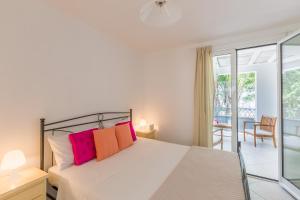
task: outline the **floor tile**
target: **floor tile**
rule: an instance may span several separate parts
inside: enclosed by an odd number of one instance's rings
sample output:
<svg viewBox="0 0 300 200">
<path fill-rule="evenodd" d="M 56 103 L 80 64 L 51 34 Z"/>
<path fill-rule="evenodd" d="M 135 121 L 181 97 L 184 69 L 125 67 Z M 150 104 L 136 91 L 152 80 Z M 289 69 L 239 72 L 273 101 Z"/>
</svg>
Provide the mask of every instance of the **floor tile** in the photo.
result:
<svg viewBox="0 0 300 200">
<path fill-rule="evenodd" d="M 254 183 L 260 181 L 260 180 L 251 176 L 247 176 L 249 177 L 246 179 L 248 179 L 248 183 L 249 185 Z"/>
<path fill-rule="evenodd" d="M 253 136 L 249 135 L 246 136 L 246 142 L 243 141 L 243 134 L 239 133 L 239 139 L 241 142 L 241 149 L 242 153 L 245 162 L 247 173 L 257 175 L 274 179 L 278 179 L 278 148 L 274 148 L 272 141 L 272 139 L 266 138 L 263 143 L 261 140 L 257 140 L 257 145 L 255 148 L 253 141 Z M 227 151 L 231 151 L 231 137 L 224 137 L 224 143 L 223 150 Z M 223 132 L 229 136 L 230 136 L 232 132 L 228 131 Z M 220 144 L 214 147 L 216 150 L 221 148 Z"/>
<path fill-rule="evenodd" d="M 252 191 L 250 191 L 251 200 L 264 200 L 264 199 L 254 192 Z"/>
<path fill-rule="evenodd" d="M 257 199 L 262 200 L 260 199 L 267 200 L 294 200 L 294 198 L 290 195 L 283 189 L 280 186 L 277 182 L 265 181 L 266 180 L 257 179 L 257 181 L 251 180 L 255 178 L 250 177 L 249 186 L 253 199 Z"/>
</svg>

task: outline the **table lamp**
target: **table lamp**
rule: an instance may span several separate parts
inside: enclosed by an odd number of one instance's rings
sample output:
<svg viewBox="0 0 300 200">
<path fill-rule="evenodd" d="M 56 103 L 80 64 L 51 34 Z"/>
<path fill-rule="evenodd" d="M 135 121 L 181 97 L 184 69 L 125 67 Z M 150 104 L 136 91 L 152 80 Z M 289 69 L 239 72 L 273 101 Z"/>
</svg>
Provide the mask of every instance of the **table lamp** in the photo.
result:
<svg viewBox="0 0 300 200">
<path fill-rule="evenodd" d="M 10 151 L 5 154 L 1 162 L 1 169 L 10 171 L 10 175 L 11 181 L 15 181 L 18 177 L 18 173 L 17 169 L 22 166 L 26 163 L 26 160 L 23 152 L 19 150 L 12 150 L 14 151 Z"/>
<path fill-rule="evenodd" d="M 146 120 L 145 119 L 141 119 L 139 123 L 139 128 L 142 129 L 146 129 L 147 128 L 147 124 L 148 124 Z"/>
<path fill-rule="evenodd" d="M 137 126 L 138 129 L 144 131 L 151 131 L 155 128 L 153 123 L 149 123 L 144 119 L 140 119 L 139 124 Z"/>
</svg>

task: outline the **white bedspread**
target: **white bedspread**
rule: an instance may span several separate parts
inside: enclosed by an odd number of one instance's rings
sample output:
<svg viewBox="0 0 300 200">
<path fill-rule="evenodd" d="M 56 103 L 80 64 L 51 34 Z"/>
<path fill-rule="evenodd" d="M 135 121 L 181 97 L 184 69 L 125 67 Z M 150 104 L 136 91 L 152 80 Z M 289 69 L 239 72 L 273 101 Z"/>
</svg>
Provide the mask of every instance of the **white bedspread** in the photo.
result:
<svg viewBox="0 0 300 200">
<path fill-rule="evenodd" d="M 73 166 L 64 170 L 60 171 L 55 167 L 49 168 L 49 180 L 51 184 L 56 185 L 59 187 L 57 200 L 117 200 L 121 199 L 130 200 L 145 200 L 150 198 L 158 189 L 167 178 L 184 156 L 190 147 L 151 140 L 149 139 L 139 138 L 133 146 L 126 149 L 105 160 L 98 162 L 94 160 L 80 166 Z"/>
<path fill-rule="evenodd" d="M 242 182 L 242 178 L 239 159 L 237 154 L 228 152 L 198 147 L 192 147 L 186 154 L 164 183 L 160 187 L 151 198 L 151 200 L 206 200 L 245 200 L 245 197 Z"/>
</svg>

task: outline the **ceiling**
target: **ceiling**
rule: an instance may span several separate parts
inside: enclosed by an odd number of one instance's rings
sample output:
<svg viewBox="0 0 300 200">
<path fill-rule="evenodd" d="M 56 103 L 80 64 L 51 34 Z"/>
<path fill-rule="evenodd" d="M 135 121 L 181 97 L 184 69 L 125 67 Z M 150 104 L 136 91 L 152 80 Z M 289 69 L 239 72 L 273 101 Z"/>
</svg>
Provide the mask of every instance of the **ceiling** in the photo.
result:
<svg viewBox="0 0 300 200">
<path fill-rule="evenodd" d="M 238 67 L 250 67 L 255 65 L 258 66 L 263 67 L 265 63 L 266 64 L 271 64 L 269 63 L 275 64 L 277 60 L 277 46 L 275 45 L 270 45 L 266 46 L 258 47 L 244 49 L 240 50 L 237 51 L 237 61 Z M 299 62 L 300 60 L 300 41 L 297 45 L 293 44 L 294 45 L 284 45 L 283 48 L 283 62 L 284 64 L 288 63 Z M 213 61 L 214 66 L 216 70 L 227 70 L 227 71 L 231 69 L 231 56 L 232 55 L 228 54 L 226 55 L 214 56 Z M 292 66 L 299 68 L 299 64 Z"/>
<path fill-rule="evenodd" d="M 241 34 L 288 24 L 297 23 L 300 21 L 300 0 L 172 0 L 177 2 L 182 9 L 183 16 L 181 20 L 171 27 L 165 27 L 161 28 L 155 27 L 150 27 L 142 23 L 139 18 L 139 9 L 149 0 L 48 0 L 51 4 L 67 13 L 78 18 L 98 30 L 101 34 L 105 34 L 120 42 L 124 43 L 133 48 L 143 51 L 152 51 L 164 48 L 169 48 L 206 41 L 235 34 Z"/>
<path fill-rule="evenodd" d="M 237 52 L 238 66 L 241 67 L 247 67 L 255 65 L 261 65 L 269 63 L 275 63 L 276 61 L 276 53 L 277 53 L 276 49 L 276 45 L 268 45 L 270 46 L 265 46 L 261 47 L 251 48 L 240 50 Z M 218 69 L 227 68 L 229 71 L 231 67 L 231 59 L 230 55 L 222 55 L 220 56 L 215 56 L 213 60 L 214 62 L 214 66 Z"/>
</svg>

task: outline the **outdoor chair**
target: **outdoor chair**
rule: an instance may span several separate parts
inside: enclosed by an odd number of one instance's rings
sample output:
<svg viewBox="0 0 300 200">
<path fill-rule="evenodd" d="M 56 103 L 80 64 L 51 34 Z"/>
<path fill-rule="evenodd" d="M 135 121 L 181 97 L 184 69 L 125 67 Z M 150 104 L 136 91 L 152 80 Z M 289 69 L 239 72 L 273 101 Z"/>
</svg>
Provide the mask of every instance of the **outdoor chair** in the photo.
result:
<svg viewBox="0 0 300 200">
<path fill-rule="evenodd" d="M 217 145 L 221 144 L 221 150 L 223 150 L 223 141 L 224 143 L 223 138 L 223 131 L 220 129 L 215 129 L 217 130 L 213 130 L 213 147 L 217 146 Z M 219 135 L 218 133 L 219 131 Z"/>
<path fill-rule="evenodd" d="M 275 117 L 262 116 L 260 122 L 258 122 L 244 121 L 244 141 L 246 141 L 246 134 L 253 135 L 254 137 L 254 145 L 256 148 L 256 138 L 261 138 L 262 141 L 262 143 L 264 138 L 272 138 L 274 147 L 276 148 L 276 141 L 275 134 L 276 122 L 277 118 Z M 247 129 L 247 124 L 253 124 L 253 129 Z"/>
</svg>

